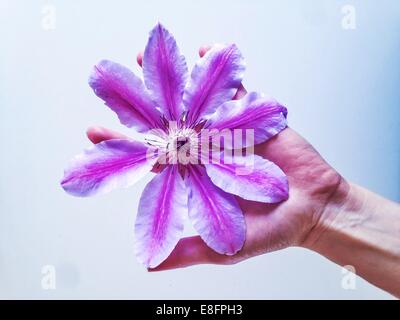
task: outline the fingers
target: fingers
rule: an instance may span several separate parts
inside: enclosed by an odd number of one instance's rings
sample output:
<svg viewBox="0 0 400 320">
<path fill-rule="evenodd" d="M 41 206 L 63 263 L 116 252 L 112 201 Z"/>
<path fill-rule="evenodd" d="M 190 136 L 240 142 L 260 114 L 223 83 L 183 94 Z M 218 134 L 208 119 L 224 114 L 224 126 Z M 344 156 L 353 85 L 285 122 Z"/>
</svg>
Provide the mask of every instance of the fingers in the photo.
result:
<svg viewBox="0 0 400 320">
<path fill-rule="evenodd" d="M 137 62 L 140 67 L 142 67 L 143 59 L 143 51 L 140 51 L 137 55 Z"/>
<path fill-rule="evenodd" d="M 97 126 L 94 126 L 87 129 L 87 136 L 90 141 L 95 144 L 96 144 L 103 141 L 113 139 L 124 139 L 128 138 L 124 135 L 120 133 L 113 131 L 112 130 Z"/>
<path fill-rule="evenodd" d="M 202 57 L 206 54 L 206 52 L 210 50 L 213 47 L 210 45 L 204 45 L 200 47 L 199 50 L 199 56 Z"/>
<path fill-rule="evenodd" d="M 161 271 L 179 268 L 182 268 L 194 265 L 203 264 L 223 264 L 225 265 L 234 263 L 236 260 L 234 256 L 221 255 L 215 252 L 206 245 L 202 239 L 198 236 L 193 236 L 195 237 L 190 237 L 181 239 L 173 251 L 170 255 L 165 261 L 155 268 L 149 269 L 147 270 L 151 272 L 156 271 Z"/>
</svg>

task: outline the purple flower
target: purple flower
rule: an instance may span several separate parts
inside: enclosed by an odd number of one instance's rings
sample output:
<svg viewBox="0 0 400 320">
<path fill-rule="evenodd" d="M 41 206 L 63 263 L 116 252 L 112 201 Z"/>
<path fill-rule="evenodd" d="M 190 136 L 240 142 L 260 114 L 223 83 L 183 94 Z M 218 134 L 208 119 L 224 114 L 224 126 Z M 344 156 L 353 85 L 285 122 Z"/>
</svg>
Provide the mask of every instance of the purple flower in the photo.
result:
<svg viewBox="0 0 400 320">
<path fill-rule="evenodd" d="M 196 63 L 189 79 L 185 58 L 180 53 L 174 38 L 160 23 L 151 32 L 143 57 L 143 68 L 144 82 L 128 69 L 114 62 L 103 60 L 95 66 L 88 82 L 96 95 L 104 100 L 105 104 L 117 114 L 121 123 L 142 133 L 154 132 L 142 142 L 125 139 L 114 139 L 98 143 L 73 159 L 72 163 L 66 170 L 61 183 L 66 192 L 76 196 L 89 196 L 110 191 L 118 187 L 129 187 L 158 165 L 159 172 L 146 186 L 141 197 L 135 225 L 136 250 L 139 260 L 148 267 L 155 267 L 167 258 L 181 237 L 184 226 L 184 218 L 188 215 L 196 230 L 209 247 L 221 254 L 233 255 L 241 249 L 245 240 L 245 220 L 235 196 L 254 201 L 273 203 L 288 199 L 288 183 L 285 175 L 280 168 L 273 163 L 256 155 L 237 155 L 224 145 L 224 150 L 215 162 L 203 161 L 209 157 L 200 156 L 199 145 L 209 145 L 209 140 L 200 144 L 198 138 L 204 130 L 222 131 L 253 130 L 254 140 L 240 138 L 244 148 L 266 141 L 286 127 L 286 108 L 274 100 L 253 92 L 246 94 L 241 100 L 232 100 L 241 83 L 245 68 L 243 57 L 235 45 L 216 45 Z M 239 174 L 240 169 L 252 168 L 245 174 Z M 180 156 L 189 154 L 189 163 Z"/>
</svg>

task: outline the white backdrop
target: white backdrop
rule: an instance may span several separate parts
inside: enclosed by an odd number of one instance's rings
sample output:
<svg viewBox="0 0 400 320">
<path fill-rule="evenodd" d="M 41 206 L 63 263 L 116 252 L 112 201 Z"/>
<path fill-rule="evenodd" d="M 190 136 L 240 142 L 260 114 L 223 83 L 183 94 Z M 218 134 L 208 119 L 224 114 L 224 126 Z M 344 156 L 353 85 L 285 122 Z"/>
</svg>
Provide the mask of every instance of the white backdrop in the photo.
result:
<svg viewBox="0 0 400 320">
<path fill-rule="evenodd" d="M 396 1 L 310 1 L 264 1 L 213 0 L 191 1 L 60 1 L 0 0 L 0 298 L 7 298 L 249 298 L 377 298 L 391 298 L 387 294 L 357 277 L 355 290 L 343 290 L 341 268 L 317 254 L 297 248 L 272 253 L 229 267 L 207 265 L 160 273 L 149 273 L 136 261 L 133 250 L 133 227 L 139 196 L 149 177 L 132 188 L 89 199 L 74 198 L 64 193 L 59 184 L 63 169 L 70 158 L 90 144 L 84 136 L 88 125 L 98 124 L 130 133 L 92 92 L 86 82 L 92 65 L 104 57 L 122 63 L 140 72 L 135 63 L 136 53 L 144 47 L 149 31 L 159 19 L 174 33 L 190 66 L 196 60 L 198 45 L 217 42 L 235 42 L 244 54 L 248 66 L 244 81 L 246 87 L 272 95 L 289 108 L 289 125 L 307 138 L 333 166 L 349 179 L 394 200 L 400 201 L 400 118 L 399 67 L 400 3 Z M 56 274 L 56 290 L 43 290 L 41 269 L 47 265 L 55 266 Z M 355 14 L 355 29 L 343 29 L 343 5 L 350 5 Z"/>
</svg>

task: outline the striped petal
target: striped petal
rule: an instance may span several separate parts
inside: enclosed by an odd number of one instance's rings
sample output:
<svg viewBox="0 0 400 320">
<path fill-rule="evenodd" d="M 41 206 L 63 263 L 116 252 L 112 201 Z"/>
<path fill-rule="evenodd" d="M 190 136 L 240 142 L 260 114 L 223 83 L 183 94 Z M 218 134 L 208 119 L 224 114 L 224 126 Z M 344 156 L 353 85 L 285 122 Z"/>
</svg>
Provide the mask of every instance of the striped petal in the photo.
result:
<svg viewBox="0 0 400 320">
<path fill-rule="evenodd" d="M 148 183 L 143 192 L 140 200 L 138 212 L 135 225 L 136 249 L 136 253 L 139 260 L 145 265 L 150 268 L 154 268 L 167 258 L 174 248 L 181 236 L 184 228 L 184 218 L 187 213 L 187 194 L 185 185 L 178 171 L 177 166 L 167 166 L 161 173 L 157 175 Z"/>
<path fill-rule="evenodd" d="M 221 254 L 233 255 L 241 249 L 245 240 L 245 222 L 243 214 L 234 196 L 223 191 L 212 183 L 205 170 L 200 166 L 192 166 L 189 170 L 189 174 L 185 178 L 189 190 L 188 205 L 189 218 L 191 219 L 194 227 L 201 237 L 210 248 Z"/>
<path fill-rule="evenodd" d="M 240 147 L 245 147 L 264 142 L 286 128 L 287 124 L 287 109 L 272 98 L 266 97 L 255 92 L 247 93 L 242 99 L 228 101 L 221 105 L 211 117 L 209 121 L 210 124 L 209 129 L 216 129 L 220 131 L 226 129 L 230 129 L 232 134 L 234 129 L 242 133 L 239 135 L 242 139 Z M 254 130 L 254 134 L 250 136 L 246 137 L 246 129 Z"/>
<path fill-rule="evenodd" d="M 89 79 L 89 84 L 92 88 L 97 96 L 104 100 L 105 104 L 113 110 L 118 115 L 120 122 L 128 127 L 133 127 L 140 132 L 145 132 L 151 129 L 161 127 L 160 124 L 161 115 L 157 109 L 141 79 L 128 69 L 121 65 L 107 60 L 103 60 L 96 65 Z"/>
<path fill-rule="evenodd" d="M 143 61 L 143 71 L 145 84 L 154 99 L 165 115 L 170 120 L 175 120 L 179 119 L 183 111 L 182 96 L 187 77 L 187 66 L 184 56 L 180 54 L 179 49 L 173 36 L 160 23 L 150 32 L 150 36 L 144 52 Z"/>
<path fill-rule="evenodd" d="M 270 203 L 275 203 L 288 199 L 288 182 L 285 174 L 279 167 L 272 162 L 265 159 L 257 155 L 237 156 L 232 157 L 226 153 L 221 159 L 221 163 L 213 163 L 205 165 L 207 173 L 215 185 L 227 192 L 248 200 Z"/>
<path fill-rule="evenodd" d="M 223 103 L 233 98 L 242 80 L 245 68 L 244 59 L 235 44 L 230 45 L 216 45 L 210 50 L 198 61 L 194 67 L 189 81 L 185 89 L 183 99 L 188 111 L 188 121 L 192 123 L 201 118 L 207 118 Z"/>
<path fill-rule="evenodd" d="M 65 171 L 61 184 L 65 191 L 71 195 L 84 197 L 108 192 L 116 188 L 128 187 L 132 185 L 150 171 L 156 160 L 152 151 L 145 145 L 139 142 L 126 140 L 115 139 L 101 142 L 87 149 L 84 153 L 77 156 L 73 159 L 70 165 Z"/>
</svg>

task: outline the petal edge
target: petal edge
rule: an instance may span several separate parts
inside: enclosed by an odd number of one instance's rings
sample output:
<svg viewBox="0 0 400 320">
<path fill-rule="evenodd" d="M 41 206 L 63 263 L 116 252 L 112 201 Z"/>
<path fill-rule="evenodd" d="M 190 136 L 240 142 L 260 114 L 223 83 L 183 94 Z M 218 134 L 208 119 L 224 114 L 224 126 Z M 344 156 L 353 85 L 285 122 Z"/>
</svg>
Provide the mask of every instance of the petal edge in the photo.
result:
<svg viewBox="0 0 400 320">
<path fill-rule="evenodd" d="M 102 60 L 95 66 L 89 79 L 89 83 L 96 95 L 104 101 L 106 105 L 116 113 L 121 123 L 129 127 L 133 127 L 140 132 L 144 132 L 154 128 L 159 128 L 161 116 L 150 96 L 141 79 L 128 69 L 120 64 L 106 60 Z"/>
<path fill-rule="evenodd" d="M 273 98 L 264 96 L 255 92 L 249 92 L 242 99 L 229 101 L 221 105 L 209 119 L 210 124 L 208 129 L 216 129 L 220 131 L 228 128 L 233 134 L 233 130 L 239 129 L 243 131 L 241 144 L 241 147 L 246 147 L 266 141 L 287 127 L 287 109 Z M 254 129 L 254 140 L 247 139 L 243 132 L 247 129 Z"/>
<path fill-rule="evenodd" d="M 150 171 L 156 160 L 155 158 L 148 158 L 148 147 L 140 142 L 120 139 L 114 139 L 101 142 L 87 149 L 81 154 L 75 157 L 65 171 L 61 184 L 64 190 L 71 195 L 83 197 L 106 193 L 116 188 L 123 188 L 131 186 Z"/>
<path fill-rule="evenodd" d="M 136 254 L 140 262 L 148 267 L 153 268 L 157 266 L 169 256 L 179 240 L 184 228 L 184 221 L 187 211 L 187 197 L 186 188 L 182 179 L 178 172 L 176 166 L 167 166 L 161 173 L 157 175 L 148 183 L 143 192 L 140 200 L 137 218 L 135 224 L 135 236 L 136 240 L 135 247 Z"/>
<path fill-rule="evenodd" d="M 276 203 L 287 199 L 289 187 L 287 178 L 283 171 L 274 163 L 257 155 L 235 156 L 226 155 L 220 163 L 213 163 L 205 165 L 207 173 L 213 183 L 224 191 L 235 195 L 247 200 L 269 203 Z"/>
<path fill-rule="evenodd" d="M 192 166 L 189 175 L 185 177 L 186 183 L 189 189 L 188 207 L 189 217 L 194 227 L 206 244 L 215 251 L 221 254 L 233 255 L 239 251 L 243 246 L 245 239 L 246 226 L 243 214 L 236 200 L 233 195 L 226 193 L 212 183 L 205 170 L 199 166 Z"/>
<path fill-rule="evenodd" d="M 237 91 L 243 78 L 245 68 L 245 64 L 242 55 L 236 45 L 233 44 L 229 45 L 216 45 L 206 53 L 203 57 L 199 59 L 192 70 L 191 77 L 185 88 L 183 98 L 185 104 L 188 111 L 188 122 L 194 123 L 201 118 L 208 118 L 215 110 L 221 104 L 233 98 Z"/>
<path fill-rule="evenodd" d="M 159 23 L 150 33 L 149 39 L 144 52 L 143 59 L 143 72 L 145 84 L 156 102 L 169 120 L 178 120 L 183 112 L 182 96 L 187 77 L 187 66 L 184 56 L 180 52 L 176 42 L 172 34 L 163 26 Z"/>
</svg>

